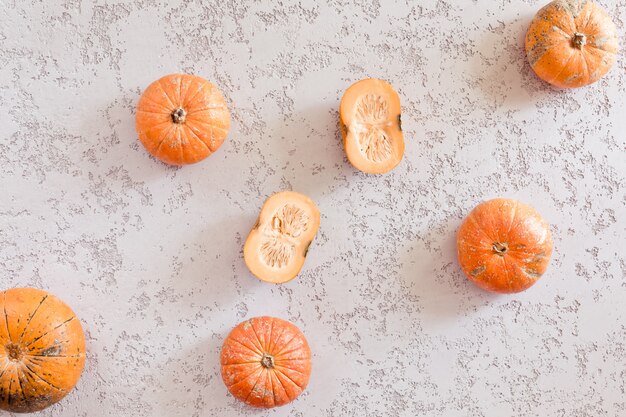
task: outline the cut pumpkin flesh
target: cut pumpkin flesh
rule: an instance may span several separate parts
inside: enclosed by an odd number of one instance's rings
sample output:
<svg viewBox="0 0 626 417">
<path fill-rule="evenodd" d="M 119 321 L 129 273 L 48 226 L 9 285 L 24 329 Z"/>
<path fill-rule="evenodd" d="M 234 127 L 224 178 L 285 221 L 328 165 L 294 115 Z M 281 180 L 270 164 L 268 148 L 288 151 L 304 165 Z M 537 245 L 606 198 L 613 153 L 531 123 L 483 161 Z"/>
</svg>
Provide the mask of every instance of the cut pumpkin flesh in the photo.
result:
<svg viewBox="0 0 626 417">
<path fill-rule="evenodd" d="M 266 200 L 261 210 L 257 221 L 250 233 L 244 245 L 244 260 L 251 272 L 258 278 L 264 281 L 274 283 L 284 283 L 296 277 L 304 264 L 308 249 L 318 230 L 320 222 L 320 213 L 314 202 L 306 196 L 295 192 L 285 191 L 274 194 Z"/>
<path fill-rule="evenodd" d="M 356 168 L 366 173 L 375 174 L 385 173 L 397 166 L 402 159 L 404 152 L 404 142 L 400 119 L 401 109 L 399 95 L 388 82 L 378 79 L 365 79 L 355 83 L 347 89 L 342 98 L 340 106 L 340 120 L 345 150 L 349 161 Z"/>
</svg>

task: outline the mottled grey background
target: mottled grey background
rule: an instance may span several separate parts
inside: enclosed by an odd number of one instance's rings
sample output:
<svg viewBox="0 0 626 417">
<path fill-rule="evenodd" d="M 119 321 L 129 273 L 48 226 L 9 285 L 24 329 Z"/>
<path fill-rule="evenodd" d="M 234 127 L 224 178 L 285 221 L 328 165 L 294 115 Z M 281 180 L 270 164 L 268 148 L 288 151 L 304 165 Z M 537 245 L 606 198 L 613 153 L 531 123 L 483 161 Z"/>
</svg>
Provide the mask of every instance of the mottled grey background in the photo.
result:
<svg viewBox="0 0 626 417">
<path fill-rule="evenodd" d="M 5 287 L 30 285 L 50 290 L 68 302 L 82 319 L 88 340 L 88 362 L 77 389 L 41 416 L 361 416 L 538 416 L 589 417 L 626 415 L 626 75 L 623 58 L 602 82 L 576 91 L 556 91 L 535 77 L 524 58 L 523 39 L 529 20 L 545 0 L 315 1 L 67 1 L 0 0 L 0 283 Z M 535 287 L 519 295 L 497 296 L 480 291 L 462 277 L 455 256 L 454 235 L 464 215 L 481 200 L 499 196 L 517 198 L 536 207 L 552 225 L 556 250 L 549 271 Z M 232 114 L 232 132 L 218 153 L 198 165 L 173 169 L 147 156 L 134 131 L 134 110 L 141 91 L 152 81 L 170 72 L 192 72 L 215 82 L 226 95 Z M 314 369 L 308 390 L 295 403 L 270 411 L 257 411 L 238 404 L 227 392 L 218 373 L 219 348 L 226 333 L 241 320 L 266 313 L 293 321 L 306 333 L 314 353 Z M 242 261 L 242 244 L 266 196 L 287 188 L 311 195 L 322 211 L 322 225 L 302 274 L 287 285 L 273 286 L 254 279 Z M 366 176 L 346 163 L 338 130 L 338 103 L 350 83 L 368 76 L 385 78 L 397 87 L 402 100 L 406 150 L 404 161 L 388 176 Z M 621 45 L 625 45 L 626 0 L 602 0 L 620 29 Z"/>
</svg>

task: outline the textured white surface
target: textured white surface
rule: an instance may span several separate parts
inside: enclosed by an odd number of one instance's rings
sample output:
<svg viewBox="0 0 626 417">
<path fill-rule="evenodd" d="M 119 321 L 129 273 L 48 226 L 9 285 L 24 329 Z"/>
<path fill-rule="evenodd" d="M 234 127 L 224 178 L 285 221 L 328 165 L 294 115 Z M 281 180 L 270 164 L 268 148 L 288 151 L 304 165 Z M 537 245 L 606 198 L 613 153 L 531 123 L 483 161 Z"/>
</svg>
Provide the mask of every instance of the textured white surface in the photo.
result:
<svg viewBox="0 0 626 417">
<path fill-rule="evenodd" d="M 82 319 L 88 338 L 88 363 L 77 389 L 42 416 L 476 416 L 626 416 L 626 116 L 626 75 L 622 58 L 603 81 L 578 91 L 555 91 L 536 78 L 524 59 L 523 37 L 530 18 L 545 1 L 489 0 L 244 2 L 238 1 L 1 0 L 0 9 L 0 283 L 5 287 L 30 285 L 50 290 L 70 304 Z M 478 201 L 497 196 L 513 197 L 535 206 L 553 226 L 555 252 L 548 272 L 530 291 L 510 297 L 485 294 L 464 279 L 455 260 L 454 238 L 461 219 Z M 170 168 L 148 157 L 134 132 L 134 109 L 141 91 L 152 81 L 169 72 L 192 72 L 215 82 L 225 94 L 233 116 L 231 134 L 218 153 L 198 165 Z M 310 388 L 295 403 L 269 412 L 248 409 L 228 395 L 219 375 L 219 349 L 226 333 L 241 320 L 264 313 L 293 321 L 307 335 L 315 358 Z M 241 246 L 267 195 L 286 188 L 311 195 L 322 211 L 322 226 L 300 278 L 276 287 L 253 279 L 242 261 Z M 367 176 L 355 171 L 345 160 L 338 130 L 338 102 L 350 83 L 368 76 L 388 79 L 402 98 L 406 159 L 388 176 Z M 625 45 L 626 1 L 602 0 L 620 30 L 620 45 Z"/>
</svg>

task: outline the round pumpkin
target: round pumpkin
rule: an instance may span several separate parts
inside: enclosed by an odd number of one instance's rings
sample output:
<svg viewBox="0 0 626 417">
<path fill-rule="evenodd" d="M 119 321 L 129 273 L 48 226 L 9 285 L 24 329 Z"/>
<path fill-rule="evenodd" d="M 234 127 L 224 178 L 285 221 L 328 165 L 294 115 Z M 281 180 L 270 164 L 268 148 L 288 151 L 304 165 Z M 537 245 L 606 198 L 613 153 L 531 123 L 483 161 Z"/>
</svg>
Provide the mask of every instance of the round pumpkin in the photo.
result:
<svg viewBox="0 0 626 417">
<path fill-rule="evenodd" d="M 0 299 L 2 304 L 0 324 L 0 398 L 0 409 L 12 412 L 32 412 L 41 410 L 62 399 L 73 389 L 80 377 L 85 361 L 85 341 L 83 331 L 79 320 L 71 309 L 60 299 L 42 290 L 30 288 L 13 288 L 0 293 Z"/>
<path fill-rule="evenodd" d="M 221 352 L 221 370 L 223 381 L 232 395 L 239 400 L 253 407 L 271 408 L 284 405 L 294 400 L 304 391 L 311 373 L 311 352 L 305 337 L 296 326 L 282 319 L 264 316 L 250 319 L 241 323 L 233 329 L 224 342 Z"/>
<path fill-rule="evenodd" d="M 460 226 L 457 238 L 457 247 L 459 263 L 466 276 L 480 287 L 489 291 L 500 293 L 513 293 L 522 291 L 533 285 L 547 269 L 552 252 L 552 240 L 549 226 L 535 209 L 516 200 L 497 198 L 480 204 L 472 210 Z"/>
<path fill-rule="evenodd" d="M 555 0 L 539 10 L 531 23 L 526 35 L 525 44 L 528 61 L 535 72 L 542 80 L 562 88 L 572 88 L 584 86 L 596 82 L 608 72 L 616 61 L 618 49 L 618 37 L 616 27 L 607 13 L 595 2 L 584 0 Z"/>
<path fill-rule="evenodd" d="M 183 74 L 170 74 L 154 82 L 145 90 L 138 103 L 136 118 L 136 129 L 140 140 L 149 153 L 163 162 L 176 165 L 192 164 L 201 161 L 216 151 L 224 142 L 230 127 L 230 115 L 223 96 L 216 86 L 198 76 Z"/>
</svg>

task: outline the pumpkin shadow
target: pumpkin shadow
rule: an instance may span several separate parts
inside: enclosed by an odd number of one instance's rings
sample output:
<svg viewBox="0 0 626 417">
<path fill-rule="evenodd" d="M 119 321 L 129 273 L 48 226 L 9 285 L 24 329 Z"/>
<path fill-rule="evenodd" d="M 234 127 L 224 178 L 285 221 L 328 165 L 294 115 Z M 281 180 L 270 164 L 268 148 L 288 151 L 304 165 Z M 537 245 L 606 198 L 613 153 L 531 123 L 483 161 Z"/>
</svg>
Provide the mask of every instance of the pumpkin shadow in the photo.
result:
<svg viewBox="0 0 626 417">
<path fill-rule="evenodd" d="M 155 396 L 153 412 L 160 412 L 159 415 L 172 415 L 175 410 L 178 414 L 184 411 L 184 415 L 207 415 L 216 411 L 220 411 L 228 415 L 232 413 L 242 416 L 266 415 L 272 412 L 266 409 L 259 409 L 251 407 L 237 400 L 230 394 L 221 377 L 220 360 L 220 353 L 223 342 L 235 324 L 222 325 L 219 331 L 203 338 L 198 338 L 195 345 L 187 343 L 188 349 L 177 350 L 173 355 L 168 355 L 166 361 L 156 366 L 160 377 L 157 384 L 163 390 Z M 285 412 L 294 405 L 289 404 L 279 409 Z"/>
<path fill-rule="evenodd" d="M 93 112 L 93 119 L 84 121 L 82 127 L 85 135 L 91 138 L 89 145 L 83 152 L 83 158 L 90 167 L 89 172 L 93 174 L 104 174 L 118 167 L 122 167 L 127 171 L 131 178 L 148 181 L 152 178 L 158 178 L 166 173 L 170 174 L 182 168 L 162 163 L 148 153 L 140 142 L 135 129 L 135 111 L 140 95 L 139 89 L 135 91 L 126 91 L 114 97 Z"/>
<path fill-rule="evenodd" d="M 268 196 L 277 191 L 292 190 L 308 195 L 317 203 L 321 195 L 331 192 L 354 173 L 345 156 L 339 125 L 338 103 L 323 102 L 320 98 L 319 104 L 306 107 L 271 120 L 260 133 L 271 143 L 263 152 L 267 167 L 274 172 L 273 179 L 274 189 L 266 191 Z"/>
<path fill-rule="evenodd" d="M 566 94 L 564 90 L 558 89 L 545 82 L 536 76 L 526 57 L 525 44 L 526 32 L 535 13 L 529 13 L 514 20 L 485 32 L 479 40 L 476 52 L 477 60 L 473 60 L 470 71 L 476 75 L 480 89 L 489 106 L 494 111 L 498 109 L 511 110 L 520 110 L 532 106 L 537 102 L 554 95 Z"/>
<path fill-rule="evenodd" d="M 159 295 L 159 305 L 152 314 L 158 314 L 161 320 L 165 322 L 159 341 L 160 348 L 167 347 L 168 351 L 160 353 L 158 362 L 149 374 L 157 380 L 152 385 L 159 392 L 150 394 L 153 415 L 206 415 L 215 410 L 246 416 L 258 415 L 259 411 L 237 401 L 229 394 L 221 379 L 220 364 L 220 352 L 223 341 L 236 324 L 250 316 L 247 303 L 254 299 L 258 287 L 269 286 L 253 277 L 245 265 L 242 254 L 243 243 L 256 218 L 256 214 L 228 213 L 214 219 L 194 234 L 176 252 L 170 253 L 174 263 L 167 268 L 169 273 L 151 285 L 156 288 L 163 287 L 162 293 L 172 297 Z"/>
<path fill-rule="evenodd" d="M 468 280 L 464 275 L 458 263 L 456 252 L 456 233 L 461 222 L 460 218 L 450 218 L 443 221 L 426 231 L 420 240 L 404 248 L 404 252 L 400 257 L 400 262 L 403 266 L 401 275 L 412 280 L 411 285 L 406 285 L 410 290 L 410 296 L 420 300 L 420 317 L 425 328 L 438 328 L 457 321 L 458 317 L 471 315 L 486 307 L 493 301 L 504 296 L 484 291 Z"/>
<path fill-rule="evenodd" d="M 194 240 L 196 248 L 201 248 L 199 253 L 207 253 L 199 264 L 195 280 L 197 285 L 206 285 L 207 289 L 213 288 L 217 285 L 224 288 L 234 301 L 240 292 L 247 292 L 253 290 L 254 285 L 263 284 L 251 274 L 245 263 L 243 256 L 243 246 L 250 231 L 257 219 L 258 213 L 245 213 L 229 214 L 228 216 L 217 219 L 197 233 Z M 224 297 L 220 297 L 220 303 L 225 302 Z M 196 249 L 191 253 L 198 253 Z"/>
<path fill-rule="evenodd" d="M 89 145 L 82 153 L 90 174 L 104 176 L 115 170 L 124 170 L 132 181 L 150 184 L 175 178 L 181 181 L 204 177 L 211 178 L 216 191 L 223 184 L 243 179 L 242 171 L 246 170 L 250 165 L 241 149 L 242 126 L 238 125 L 234 114 L 238 109 L 232 109 L 231 128 L 222 146 L 207 158 L 194 164 L 180 166 L 167 164 L 150 155 L 139 140 L 135 127 L 136 107 L 142 92 L 137 88 L 119 94 L 101 105 L 93 114 L 93 119 L 84 121 L 83 126 L 86 136 L 91 138 Z"/>
<path fill-rule="evenodd" d="M 223 340 L 228 333 L 227 326 L 223 326 L 220 332 L 197 338 L 195 342 L 181 344 L 183 349 L 173 350 L 168 354 L 163 356 L 164 360 L 156 365 L 152 374 L 161 376 L 152 384 L 160 389 L 157 395 L 153 395 L 152 413 L 160 415 L 180 415 L 179 413 L 187 415 L 203 415 L 208 410 L 229 408 L 230 400 L 225 393 L 226 389 L 222 383 L 219 362 L 219 353 Z M 205 399 L 210 398 L 210 403 Z"/>
<path fill-rule="evenodd" d="M 257 161 L 239 155 L 241 143 L 241 126 L 237 126 L 235 119 L 228 137 L 220 149 L 204 161 L 186 166 L 174 166 L 163 163 L 149 154 L 140 142 L 135 131 L 135 108 L 141 92 L 137 90 L 124 92 L 102 104 L 90 120 L 84 120 L 84 126 L 93 138 L 83 153 L 85 170 L 89 176 L 89 183 L 96 182 L 107 191 L 106 196 L 113 196 L 117 193 L 130 193 L 123 200 L 126 205 L 130 199 L 140 197 L 142 205 L 148 206 L 160 216 L 178 217 L 182 220 L 189 215 L 187 211 L 197 211 L 197 203 L 206 204 L 199 216 L 194 216 L 195 226 L 181 220 L 181 228 L 188 229 L 189 239 L 180 247 L 165 246 L 163 252 L 158 252 L 157 242 L 145 248 L 155 252 L 150 256 L 171 258 L 176 256 L 186 263 L 196 263 L 202 267 L 185 267 L 184 272 L 197 284 L 216 285 L 216 279 L 236 279 L 247 272 L 241 252 L 246 236 L 253 225 L 263 202 L 268 195 L 259 195 L 259 204 L 250 203 L 250 196 L 255 194 L 252 189 L 245 190 L 250 178 L 255 177 L 252 170 L 248 176 L 241 174 Z M 156 197 L 151 194 L 160 191 L 170 192 L 180 185 L 181 193 L 187 191 L 199 194 L 206 194 L 206 198 L 194 197 L 194 204 L 184 205 L 184 201 L 175 195 L 160 195 Z M 166 273 L 158 279 L 164 284 L 184 285 L 174 273 Z M 133 211 L 140 210 L 139 201 L 135 201 Z M 212 193 L 219 193 L 219 197 L 212 199 Z M 196 254 L 194 262 L 188 259 Z M 205 271 L 214 271 L 210 277 Z M 303 175 L 300 170 L 295 176 Z"/>
</svg>

